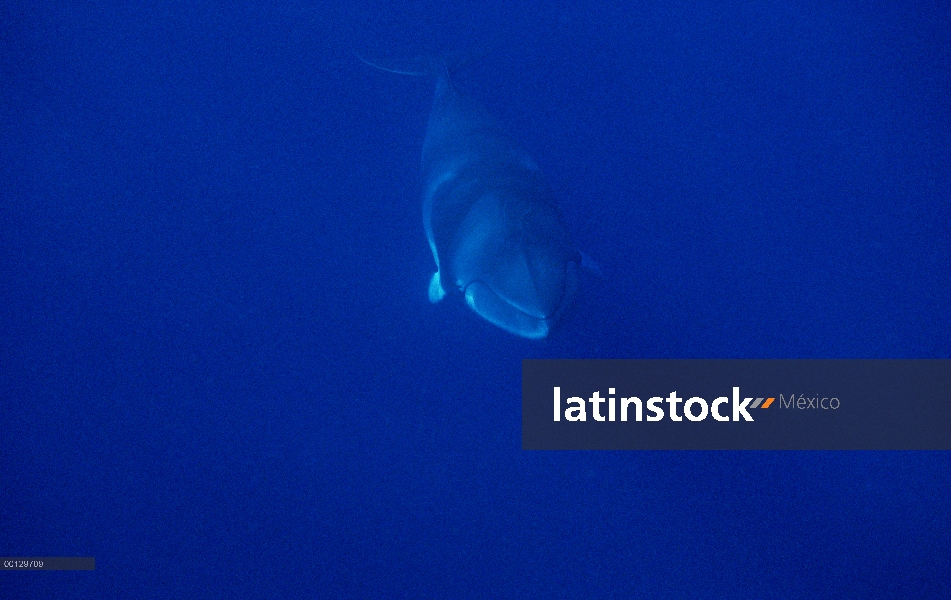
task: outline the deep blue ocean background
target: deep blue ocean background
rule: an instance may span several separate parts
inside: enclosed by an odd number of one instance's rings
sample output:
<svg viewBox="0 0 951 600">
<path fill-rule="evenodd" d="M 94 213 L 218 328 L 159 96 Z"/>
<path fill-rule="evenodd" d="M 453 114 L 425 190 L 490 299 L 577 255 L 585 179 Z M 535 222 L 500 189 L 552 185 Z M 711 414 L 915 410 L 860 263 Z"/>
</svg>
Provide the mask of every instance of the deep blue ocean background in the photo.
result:
<svg viewBox="0 0 951 600">
<path fill-rule="evenodd" d="M 1 598 L 950 598 L 951 590 L 951 454 L 920 452 L 533 452 L 520 450 L 520 361 L 524 358 L 950 358 L 951 350 L 951 11 L 945 3 L 790 1 L 381 3 L 331 2 L 3 2 L 0 6 L 0 556 L 96 556 L 96 571 L 0 573 Z M 577 246 L 599 264 L 567 322 L 546 342 L 523 341 L 489 325 L 456 301 L 431 306 L 425 292 L 434 265 L 420 224 L 419 153 L 433 92 L 432 82 L 370 69 L 352 51 L 381 59 L 429 55 L 482 56 L 457 74 L 456 85 L 497 115 L 536 158 L 556 191 Z"/>
</svg>

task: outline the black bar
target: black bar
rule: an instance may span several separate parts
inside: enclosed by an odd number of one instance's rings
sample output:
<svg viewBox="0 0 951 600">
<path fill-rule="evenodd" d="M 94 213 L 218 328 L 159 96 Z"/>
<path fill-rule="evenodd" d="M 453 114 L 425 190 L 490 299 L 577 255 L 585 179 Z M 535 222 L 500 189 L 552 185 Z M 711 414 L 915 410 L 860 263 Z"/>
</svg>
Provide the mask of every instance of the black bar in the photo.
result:
<svg viewBox="0 0 951 600">
<path fill-rule="evenodd" d="M 15 571 L 38 570 L 95 570 L 95 557 L 0 557 L 0 570 Z"/>
<path fill-rule="evenodd" d="M 682 450 L 951 450 L 951 359 L 927 360 L 523 360 L 522 449 Z M 628 421 L 621 421 L 622 399 L 639 398 L 642 406 L 642 420 L 636 420 L 636 402 L 627 401 Z M 660 419 L 647 409 L 650 400 L 664 412 Z M 555 387 L 560 396 L 560 419 L 555 421 Z M 704 401 L 691 401 L 691 421 L 682 412 L 691 397 Z M 616 420 L 609 420 L 609 398 L 614 398 Z M 582 414 L 577 399 L 569 405 L 568 398 L 583 399 L 585 421 L 578 420 Z M 717 403 L 717 419 L 713 418 L 713 403 Z M 671 420 L 671 407 L 680 420 Z M 734 404 L 744 408 L 734 414 Z"/>
</svg>

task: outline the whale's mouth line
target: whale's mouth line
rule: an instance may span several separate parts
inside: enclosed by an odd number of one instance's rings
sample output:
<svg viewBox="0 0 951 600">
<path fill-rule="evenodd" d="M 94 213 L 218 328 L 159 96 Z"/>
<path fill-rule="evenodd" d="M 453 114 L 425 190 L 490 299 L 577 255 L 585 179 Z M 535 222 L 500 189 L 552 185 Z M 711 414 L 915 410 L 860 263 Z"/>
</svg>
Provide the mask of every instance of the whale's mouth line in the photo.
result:
<svg viewBox="0 0 951 600">
<path fill-rule="evenodd" d="M 522 308 L 508 300 L 500 294 L 489 284 L 481 280 L 474 280 L 467 284 L 463 292 L 464 296 L 468 294 L 470 289 L 473 285 L 479 285 L 483 286 L 490 291 L 503 302 L 508 306 L 526 317 L 540 321 L 546 321 L 550 319 L 553 314 L 557 313 L 557 306 L 559 306 L 564 294 L 563 292 L 558 304 L 551 314 L 540 316 L 528 312 Z"/>
<path fill-rule="evenodd" d="M 506 300 L 482 281 L 472 281 L 465 288 L 463 292 L 467 305 L 479 316 L 502 329 L 519 336 L 530 339 L 543 339 L 550 333 L 550 325 L 547 318 L 539 318 L 527 313 Z"/>
<path fill-rule="evenodd" d="M 464 296 L 468 297 L 471 286 L 476 285 L 483 286 L 509 307 L 527 318 L 547 323 L 565 310 L 566 296 L 569 296 L 571 286 L 570 283 L 571 278 L 568 272 L 569 264 L 574 263 L 577 269 L 580 265 L 580 253 L 578 260 L 573 257 L 564 263 L 565 275 L 565 283 L 562 287 L 558 300 L 548 314 L 533 314 L 517 304 L 507 299 L 501 294 L 489 283 L 480 279 L 476 279 L 471 281 L 461 290 Z"/>
</svg>

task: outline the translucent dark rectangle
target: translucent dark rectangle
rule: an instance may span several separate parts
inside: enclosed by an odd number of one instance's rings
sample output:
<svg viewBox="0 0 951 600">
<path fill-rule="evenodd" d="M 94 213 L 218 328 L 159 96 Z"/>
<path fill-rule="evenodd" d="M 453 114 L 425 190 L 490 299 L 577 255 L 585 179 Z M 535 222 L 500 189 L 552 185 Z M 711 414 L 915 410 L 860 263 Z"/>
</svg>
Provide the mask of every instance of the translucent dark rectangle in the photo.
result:
<svg viewBox="0 0 951 600">
<path fill-rule="evenodd" d="M 951 450 L 951 360 L 800 360 L 523 360 L 522 449 L 603 450 Z M 689 401 L 690 416 L 683 413 Z"/>
<path fill-rule="evenodd" d="M 95 557 L 0 557 L 0 570 L 11 571 L 44 570 L 95 570 Z"/>
</svg>

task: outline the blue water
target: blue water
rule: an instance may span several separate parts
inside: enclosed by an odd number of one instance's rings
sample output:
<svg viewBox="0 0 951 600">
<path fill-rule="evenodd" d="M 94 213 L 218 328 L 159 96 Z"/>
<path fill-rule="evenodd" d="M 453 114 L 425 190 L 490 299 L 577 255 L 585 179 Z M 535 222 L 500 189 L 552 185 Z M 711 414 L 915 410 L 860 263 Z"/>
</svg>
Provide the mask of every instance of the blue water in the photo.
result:
<svg viewBox="0 0 951 600">
<path fill-rule="evenodd" d="M 520 450 L 520 359 L 534 357 L 883 357 L 951 358 L 951 13 L 947 8 L 840 2 L 488 3 L 390 5 L 332 0 L 326 3 L 4 2 L 0 16 L 0 556 L 96 556 L 95 572 L 0 573 L 0 597 L 19 598 L 490 598 L 947 598 L 951 587 L 951 453 L 837 453 L 529 452 Z M 352 49 L 379 57 L 450 53 L 483 56 L 457 74 L 456 84 L 498 116 L 536 157 L 556 191 L 577 246 L 601 266 L 602 277 L 590 276 L 573 314 L 553 337 L 541 343 L 518 339 L 479 319 L 458 302 L 429 305 L 425 293 L 433 265 L 421 226 L 418 163 L 433 84 L 371 69 L 354 58 Z"/>
</svg>

